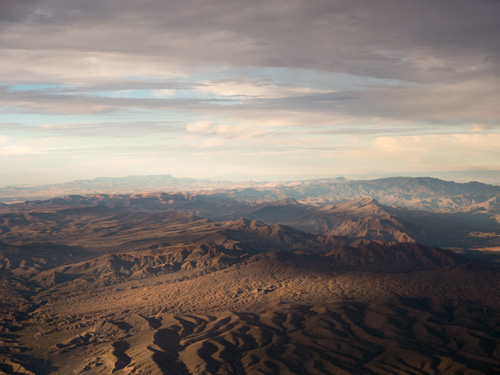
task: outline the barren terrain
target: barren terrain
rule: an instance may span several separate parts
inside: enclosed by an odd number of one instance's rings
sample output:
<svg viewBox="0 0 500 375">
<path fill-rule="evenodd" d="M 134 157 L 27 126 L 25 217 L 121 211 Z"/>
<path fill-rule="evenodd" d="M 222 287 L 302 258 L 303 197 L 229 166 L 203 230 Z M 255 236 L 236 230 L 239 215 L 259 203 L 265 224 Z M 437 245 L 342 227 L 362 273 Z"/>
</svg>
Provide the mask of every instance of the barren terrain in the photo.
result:
<svg viewBox="0 0 500 375">
<path fill-rule="evenodd" d="M 497 252 L 450 251 L 416 243 L 401 212 L 364 199 L 327 207 L 316 207 L 290 200 L 270 205 L 251 207 L 220 199 L 205 200 L 187 194 L 154 194 L 150 195 L 69 197 L 4 206 L 0 213 L 1 332 L 0 372 L 11 374 L 353 374 L 496 374 L 500 372 L 500 271 Z M 270 219 L 289 218 L 310 217 L 303 225 L 326 223 L 325 230 L 304 231 L 283 225 L 241 218 L 229 220 L 231 216 L 265 215 Z M 227 217 L 224 221 L 210 220 L 199 215 Z M 379 238 L 377 233 L 394 238 Z"/>
</svg>

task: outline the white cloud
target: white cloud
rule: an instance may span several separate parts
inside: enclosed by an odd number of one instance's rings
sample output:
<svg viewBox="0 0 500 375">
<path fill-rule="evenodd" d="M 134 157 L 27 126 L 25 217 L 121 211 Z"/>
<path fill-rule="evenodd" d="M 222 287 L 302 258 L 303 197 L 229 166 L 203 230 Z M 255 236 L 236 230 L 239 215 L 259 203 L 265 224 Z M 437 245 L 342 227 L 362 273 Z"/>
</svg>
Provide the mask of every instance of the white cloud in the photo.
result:
<svg viewBox="0 0 500 375">
<path fill-rule="evenodd" d="M 500 134 L 465 133 L 467 134 L 450 134 L 411 136 L 377 137 L 373 143 L 373 147 L 369 147 L 360 152 L 356 152 L 354 156 L 359 159 L 369 159 L 381 165 L 399 166 L 399 170 L 404 171 L 417 170 L 421 171 L 436 170 L 459 170 L 471 166 L 480 166 L 493 169 L 499 169 L 500 151 Z"/>
<path fill-rule="evenodd" d="M 200 147 L 213 147 L 221 145 L 229 141 L 240 140 L 245 140 L 265 137 L 271 135 L 272 132 L 268 129 L 250 123 L 234 125 L 219 124 L 208 121 L 198 121 L 186 125 L 186 131 L 196 138 L 202 137 L 203 139 Z"/>
<path fill-rule="evenodd" d="M 186 129 L 188 132 L 199 133 L 208 133 L 213 132 L 213 130 L 218 126 L 212 122 L 208 121 L 200 121 L 196 122 L 190 123 L 186 125 Z"/>
<path fill-rule="evenodd" d="M 152 92 L 152 96 L 155 97 L 160 98 L 169 97 L 175 95 L 175 91 L 171 89 L 162 89 L 158 90 L 153 90 Z"/>
<path fill-rule="evenodd" d="M 471 129 L 468 131 L 471 133 L 477 133 L 492 129 L 492 126 L 481 124 L 471 124 Z"/>
<path fill-rule="evenodd" d="M 312 94 L 331 92 L 331 90 L 325 90 L 306 87 L 298 87 L 279 85 L 263 82 L 257 82 L 249 80 L 242 80 L 238 81 L 213 82 L 205 81 L 199 82 L 200 84 L 199 90 L 213 93 L 214 94 L 222 96 L 236 96 L 262 98 L 283 98 L 293 96 L 298 96 Z"/>
<path fill-rule="evenodd" d="M 378 137 L 374 143 L 377 149 L 382 152 L 403 154 L 404 153 L 425 153 L 429 152 L 450 153 L 450 156 L 462 156 L 468 153 L 476 153 L 480 154 L 487 153 L 491 153 L 500 154 L 500 134 L 451 134 L 443 135 L 402 136 L 390 137 Z"/>
<path fill-rule="evenodd" d="M 10 145 L 8 146 L 4 146 L 0 148 L 0 153 L 6 155 L 28 155 L 37 154 L 36 150 L 33 149 L 28 146 L 20 145 Z"/>
<path fill-rule="evenodd" d="M 233 139 L 244 139 L 256 137 L 261 137 L 270 134 L 269 130 L 249 124 L 231 125 L 219 124 L 207 121 L 196 122 L 187 124 L 186 130 L 191 133 L 197 133 L 207 135 L 211 135 Z"/>
</svg>

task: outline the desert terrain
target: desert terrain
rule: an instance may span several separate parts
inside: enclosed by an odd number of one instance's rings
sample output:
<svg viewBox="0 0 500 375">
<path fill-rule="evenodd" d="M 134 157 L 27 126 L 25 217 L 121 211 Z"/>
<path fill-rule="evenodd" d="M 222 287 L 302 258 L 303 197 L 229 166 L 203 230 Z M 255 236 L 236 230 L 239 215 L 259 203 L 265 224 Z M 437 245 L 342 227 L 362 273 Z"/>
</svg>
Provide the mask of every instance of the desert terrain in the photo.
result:
<svg viewBox="0 0 500 375">
<path fill-rule="evenodd" d="M 255 196 L 255 191 L 190 192 L 74 195 L 2 205 L 0 209 L 0 342 L 0 374 L 402 374 L 500 374 L 500 254 L 495 251 L 500 233 L 494 201 L 497 187 L 486 185 L 473 197 L 456 190 L 463 198 L 444 198 L 446 190 L 427 197 L 416 181 L 411 193 L 404 184 L 398 187 L 415 206 L 389 204 L 391 190 L 397 203 L 397 187 L 385 188 L 385 198 L 365 195 L 332 199 L 341 192 L 332 190 L 328 202 L 304 191 L 303 200 L 290 193 L 275 200 Z M 424 210 L 425 202 L 436 202 L 436 210 Z M 457 184 L 455 190 L 467 187 Z"/>
</svg>

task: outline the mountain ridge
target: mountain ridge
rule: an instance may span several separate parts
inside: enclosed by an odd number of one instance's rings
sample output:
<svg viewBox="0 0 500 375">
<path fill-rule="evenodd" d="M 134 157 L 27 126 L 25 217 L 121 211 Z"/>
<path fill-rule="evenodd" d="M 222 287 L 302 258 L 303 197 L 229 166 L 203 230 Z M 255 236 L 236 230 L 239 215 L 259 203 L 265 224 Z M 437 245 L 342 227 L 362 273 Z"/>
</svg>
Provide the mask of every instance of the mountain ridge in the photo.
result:
<svg viewBox="0 0 500 375">
<path fill-rule="evenodd" d="M 475 205 L 463 207 L 457 212 L 434 213 L 427 211 L 396 207 L 384 204 L 371 197 L 365 197 L 324 205 L 305 204 L 293 198 L 254 204 L 229 198 L 210 195 L 196 195 L 189 193 L 138 193 L 134 194 L 97 194 L 86 196 L 75 195 L 41 201 L 30 201 L 0 206 L 0 235 L 6 226 L 31 219 L 33 226 L 44 225 L 47 231 L 57 234 L 56 227 L 42 220 L 75 220 L 79 216 L 92 220 L 100 216 L 130 214 L 131 225 L 145 225 L 140 222 L 141 215 L 149 217 L 153 214 L 174 216 L 183 213 L 188 221 L 191 216 L 217 221 L 236 220 L 242 217 L 267 223 L 288 225 L 300 230 L 317 234 L 341 236 L 374 240 L 405 242 L 419 242 L 427 245 L 469 248 L 474 247 L 479 248 L 500 246 L 500 233 L 498 196 Z"/>
<path fill-rule="evenodd" d="M 181 179 L 168 175 L 134 176 L 123 178 L 105 178 L 77 181 L 64 184 L 43 185 L 26 187 L 8 187 L 0 188 L 0 202 L 15 201 L 22 201 L 35 198 L 47 198 L 75 194 L 112 194 L 146 192 L 186 192 L 197 195 L 203 194 L 221 198 L 230 198 L 255 203 L 261 203 L 291 198 L 305 203 L 328 204 L 363 196 L 371 197 L 385 204 L 436 211 L 436 210 L 449 211 L 457 210 L 465 206 L 477 204 L 500 195 L 500 187 L 477 182 L 459 183 L 426 177 L 411 178 L 407 177 L 396 177 L 373 180 L 348 180 L 341 178 L 336 178 L 281 182 L 257 182 L 253 181 L 241 182 L 213 181 L 189 179 Z"/>
</svg>

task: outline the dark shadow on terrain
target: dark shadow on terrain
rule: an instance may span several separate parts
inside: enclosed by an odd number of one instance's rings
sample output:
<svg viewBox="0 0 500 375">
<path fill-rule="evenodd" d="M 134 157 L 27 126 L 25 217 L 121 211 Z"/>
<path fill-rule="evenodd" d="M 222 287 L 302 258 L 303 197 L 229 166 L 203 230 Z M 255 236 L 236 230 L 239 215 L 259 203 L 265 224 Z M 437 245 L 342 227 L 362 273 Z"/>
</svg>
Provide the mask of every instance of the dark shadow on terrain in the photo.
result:
<svg viewBox="0 0 500 375">
<path fill-rule="evenodd" d="M 161 321 L 160 320 L 153 317 L 149 317 L 143 316 L 141 314 L 141 317 L 147 321 L 150 327 L 150 328 L 154 329 L 158 329 L 161 325 Z"/>
<path fill-rule="evenodd" d="M 153 360 L 164 374 L 179 375 L 190 375 L 190 374 L 186 366 L 178 358 L 178 354 L 183 348 L 180 344 L 180 337 L 178 333 L 170 329 L 160 329 L 155 333 L 153 342 L 163 350 L 161 351 L 152 348 L 148 348 L 154 352 L 152 358 Z"/>
<path fill-rule="evenodd" d="M 131 358 L 125 353 L 130 347 L 129 343 L 128 343 L 124 341 L 117 341 L 112 344 L 112 345 L 115 350 L 111 353 L 116 356 L 117 360 L 114 367 L 113 372 L 119 370 L 120 370 L 127 366 L 131 362 Z"/>
</svg>

